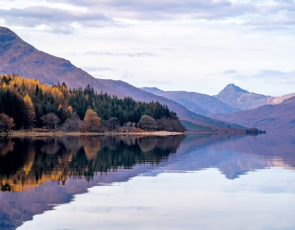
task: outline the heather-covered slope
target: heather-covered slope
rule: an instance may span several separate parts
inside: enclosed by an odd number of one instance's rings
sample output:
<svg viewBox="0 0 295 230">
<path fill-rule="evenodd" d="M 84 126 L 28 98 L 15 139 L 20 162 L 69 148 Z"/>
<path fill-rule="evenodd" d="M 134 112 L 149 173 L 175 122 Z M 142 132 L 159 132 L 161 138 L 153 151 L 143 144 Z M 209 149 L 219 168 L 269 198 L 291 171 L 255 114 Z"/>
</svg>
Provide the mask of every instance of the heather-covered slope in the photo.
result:
<svg viewBox="0 0 295 230">
<path fill-rule="evenodd" d="M 261 107 L 251 110 L 241 111 L 231 114 L 216 114 L 213 116 L 214 118 L 246 126 L 247 127 L 254 127 L 265 130 L 268 132 L 279 132 L 290 133 L 295 134 L 295 96 L 285 101 L 280 104 L 274 105 L 265 105 Z"/>
<path fill-rule="evenodd" d="M 159 89 L 155 88 L 151 88 L 145 87 L 141 89 L 169 99 L 174 101 L 182 105 L 191 111 L 197 113 L 204 115 L 208 115 L 212 113 L 226 113 L 224 114 L 232 113 L 238 111 L 238 109 L 234 108 L 219 100 L 211 96 L 199 93 L 194 92 L 178 91 L 163 91 Z"/>
</svg>

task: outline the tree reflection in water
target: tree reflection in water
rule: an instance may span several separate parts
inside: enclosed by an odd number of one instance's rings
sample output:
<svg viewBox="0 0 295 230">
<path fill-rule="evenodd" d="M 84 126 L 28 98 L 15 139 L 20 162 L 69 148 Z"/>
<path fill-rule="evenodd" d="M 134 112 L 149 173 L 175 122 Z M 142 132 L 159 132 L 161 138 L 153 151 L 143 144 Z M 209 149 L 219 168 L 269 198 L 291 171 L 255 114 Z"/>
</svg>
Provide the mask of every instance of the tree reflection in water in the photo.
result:
<svg viewBox="0 0 295 230">
<path fill-rule="evenodd" d="M 143 137 L 139 138 L 133 137 L 111 137 L 107 136 L 99 137 L 94 137 L 84 136 L 82 137 L 42 138 L 26 139 L 15 138 L 13 139 L 1 139 L 0 144 L 1 151 L 0 168 L 1 191 L 9 191 L 16 192 L 23 191 L 42 184 L 47 181 L 56 181 L 62 184 L 69 178 L 84 178 L 89 181 L 99 172 L 104 173 L 122 168 L 127 169 L 131 169 L 134 165 L 148 163 L 153 165 L 165 160 L 170 154 L 175 153 L 184 136 L 156 137 Z"/>
<path fill-rule="evenodd" d="M 109 137 L 105 136 L 95 137 L 30 138 L 16 138 L 0 139 L 0 178 L 1 182 L 0 203 L 0 229 L 13 230 L 24 222 L 30 220 L 36 215 L 52 209 L 56 205 L 71 202 L 76 194 L 86 193 L 88 188 L 95 186 L 111 185 L 116 182 L 125 182 L 141 174 L 150 175 L 157 175 L 157 173 L 198 171 L 210 168 L 216 168 L 229 180 L 236 180 L 249 172 L 266 168 L 279 167 L 294 171 L 295 167 L 295 141 L 293 136 L 265 135 L 254 137 L 230 137 L 214 135 L 205 136 L 191 135 L 186 137 L 182 136 L 158 137 Z"/>
</svg>

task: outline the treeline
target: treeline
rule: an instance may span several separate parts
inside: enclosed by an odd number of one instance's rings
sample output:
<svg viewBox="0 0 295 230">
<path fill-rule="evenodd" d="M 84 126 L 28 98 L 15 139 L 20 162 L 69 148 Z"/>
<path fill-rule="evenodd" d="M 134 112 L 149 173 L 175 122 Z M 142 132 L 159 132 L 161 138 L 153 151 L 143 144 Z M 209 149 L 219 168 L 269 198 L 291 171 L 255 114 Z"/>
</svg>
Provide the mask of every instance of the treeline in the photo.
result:
<svg viewBox="0 0 295 230">
<path fill-rule="evenodd" d="M 84 89 L 68 89 L 64 83 L 52 86 L 41 83 L 36 80 L 25 79 L 18 76 L 0 75 L 0 129 L 26 129 L 37 128 L 60 129 L 67 131 L 96 131 L 117 130 L 123 127 L 126 131 L 138 128 L 142 128 L 146 130 L 155 130 L 184 131 L 185 129 L 179 121 L 176 114 L 169 110 L 167 106 L 162 105 L 158 102 L 152 102 L 148 103 L 142 102 L 137 102 L 130 98 L 119 99 L 118 97 L 95 92 L 93 88 L 88 86 Z"/>
</svg>

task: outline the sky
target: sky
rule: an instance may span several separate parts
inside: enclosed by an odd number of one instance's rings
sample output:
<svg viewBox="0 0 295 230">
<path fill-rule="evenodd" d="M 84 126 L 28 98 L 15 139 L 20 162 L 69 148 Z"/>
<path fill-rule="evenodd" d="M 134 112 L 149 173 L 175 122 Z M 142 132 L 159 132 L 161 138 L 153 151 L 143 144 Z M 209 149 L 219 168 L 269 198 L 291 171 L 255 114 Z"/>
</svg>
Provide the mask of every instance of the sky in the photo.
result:
<svg viewBox="0 0 295 230">
<path fill-rule="evenodd" d="M 179 90 L 192 91 L 212 95 L 216 94 L 228 84 L 233 83 L 249 91 L 268 95 L 279 96 L 295 92 L 295 0 L 140 0 L 0 0 L 0 25 L 10 28 L 24 40 L 40 50 L 69 60 L 78 67 L 83 69 L 97 78 L 120 80 L 125 81 L 137 87 L 157 87 L 164 90 Z"/>
</svg>

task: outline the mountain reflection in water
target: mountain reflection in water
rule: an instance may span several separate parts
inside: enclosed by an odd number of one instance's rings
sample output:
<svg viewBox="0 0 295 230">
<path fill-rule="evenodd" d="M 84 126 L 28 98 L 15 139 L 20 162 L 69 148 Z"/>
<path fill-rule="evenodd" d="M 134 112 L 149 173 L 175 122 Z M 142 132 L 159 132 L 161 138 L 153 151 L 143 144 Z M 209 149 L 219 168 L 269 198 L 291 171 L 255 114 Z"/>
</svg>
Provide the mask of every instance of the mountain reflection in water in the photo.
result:
<svg viewBox="0 0 295 230">
<path fill-rule="evenodd" d="M 190 135 L 189 136 L 149 137 L 73 137 L 51 138 L 14 138 L 0 139 L 0 178 L 1 182 L 0 203 L 0 229 L 14 229 L 26 221 L 31 220 L 34 215 L 42 213 L 47 210 L 51 210 L 56 205 L 70 202 L 76 194 L 86 193 L 88 188 L 98 185 L 102 186 L 118 182 L 123 182 L 139 175 L 156 175 L 160 173 L 196 171 L 211 168 L 217 168 L 230 180 L 237 179 L 241 175 L 255 170 L 273 167 L 280 167 L 291 170 L 295 168 L 295 138 L 291 136 L 276 136 L 264 135 L 253 137 L 230 137 Z"/>
</svg>

